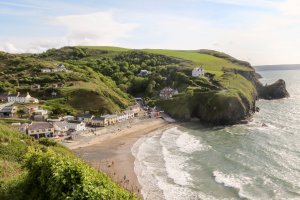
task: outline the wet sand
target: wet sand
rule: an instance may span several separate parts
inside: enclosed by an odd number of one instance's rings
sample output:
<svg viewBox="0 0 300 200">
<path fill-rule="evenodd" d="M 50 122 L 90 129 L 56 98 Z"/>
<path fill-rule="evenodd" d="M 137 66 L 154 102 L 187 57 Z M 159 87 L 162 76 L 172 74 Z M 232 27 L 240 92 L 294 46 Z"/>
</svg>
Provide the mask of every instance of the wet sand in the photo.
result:
<svg viewBox="0 0 300 200">
<path fill-rule="evenodd" d="M 155 130 L 159 130 L 168 128 L 174 125 L 160 119 L 150 119 L 137 122 L 133 124 L 129 127 L 116 131 L 113 133 L 96 136 L 90 136 L 95 138 L 87 141 L 87 137 L 74 142 L 65 144 L 67 146 L 75 152 L 80 157 L 97 169 L 98 169 L 105 173 L 113 179 L 124 187 L 141 197 L 140 193 L 141 191 L 141 186 L 138 181 L 137 177 L 134 171 L 134 162 L 135 158 L 132 154 L 131 149 L 133 145 L 137 140 L 145 135 L 153 133 Z"/>
</svg>

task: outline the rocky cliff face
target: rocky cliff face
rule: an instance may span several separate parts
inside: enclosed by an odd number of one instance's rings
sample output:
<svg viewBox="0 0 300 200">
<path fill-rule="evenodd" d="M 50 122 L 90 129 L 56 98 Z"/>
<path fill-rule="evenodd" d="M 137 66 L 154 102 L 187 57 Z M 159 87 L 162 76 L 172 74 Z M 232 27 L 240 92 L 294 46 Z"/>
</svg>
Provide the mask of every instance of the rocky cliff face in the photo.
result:
<svg viewBox="0 0 300 200">
<path fill-rule="evenodd" d="M 255 101 L 250 102 L 245 98 L 241 96 L 230 96 L 217 94 L 205 100 L 209 103 L 204 103 L 198 104 L 194 114 L 197 117 L 203 122 L 216 125 L 222 125 L 235 124 L 251 116 L 255 111 Z"/>
<path fill-rule="evenodd" d="M 267 100 L 275 99 L 279 99 L 289 97 L 289 94 L 287 90 L 286 89 L 286 85 L 284 80 L 280 79 L 274 83 L 270 85 L 263 86 L 263 85 L 258 86 L 257 90 L 258 92 L 258 97 L 262 99 L 269 99 Z"/>
<path fill-rule="evenodd" d="M 251 71 L 238 71 L 238 73 L 245 77 L 248 80 L 254 85 L 257 91 L 257 99 L 268 99 L 266 100 L 279 99 L 289 97 L 289 94 L 286 88 L 286 85 L 284 80 L 280 79 L 274 83 L 270 85 L 267 85 L 263 86 L 263 85 L 259 80 L 259 78 L 262 78 L 262 76 L 255 72 Z"/>
<path fill-rule="evenodd" d="M 243 83 L 248 82 L 251 87 L 247 90 L 236 92 L 231 92 L 232 89 L 215 92 L 208 92 L 204 93 L 200 92 L 192 92 L 188 95 L 186 94 L 178 96 L 166 101 L 161 102 L 160 105 L 164 110 L 174 118 L 186 121 L 193 117 L 199 118 L 201 122 L 216 125 L 223 125 L 236 124 L 241 122 L 252 116 L 253 113 L 259 109 L 256 106 L 256 100 L 260 98 L 265 99 L 276 99 L 288 97 L 289 95 L 286 89 L 285 81 L 279 80 L 271 85 L 263 86 L 259 79 L 260 78 L 255 71 L 236 71 L 234 72 L 241 75 L 246 79 Z"/>
</svg>

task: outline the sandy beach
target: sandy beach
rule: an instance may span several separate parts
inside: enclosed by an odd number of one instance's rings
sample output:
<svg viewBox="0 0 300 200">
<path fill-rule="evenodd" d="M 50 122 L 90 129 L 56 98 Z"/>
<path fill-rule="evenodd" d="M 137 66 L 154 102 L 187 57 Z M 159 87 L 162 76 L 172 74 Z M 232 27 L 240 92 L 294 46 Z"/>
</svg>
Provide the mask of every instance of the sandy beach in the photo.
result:
<svg viewBox="0 0 300 200">
<path fill-rule="evenodd" d="M 173 126 L 174 125 L 161 119 L 146 119 L 136 121 L 130 124 L 117 125 L 106 130 L 97 131 L 93 134 L 88 134 L 82 137 L 76 138 L 74 142 L 70 143 L 64 143 L 67 147 L 71 149 L 80 157 L 86 161 L 92 166 L 100 170 L 108 175 L 115 181 L 119 183 L 124 187 L 141 197 L 140 193 L 141 191 L 141 186 L 134 171 L 134 162 L 135 158 L 132 154 L 131 149 L 133 145 L 137 140 L 145 135 L 150 134 L 159 129 L 165 129 Z"/>
</svg>

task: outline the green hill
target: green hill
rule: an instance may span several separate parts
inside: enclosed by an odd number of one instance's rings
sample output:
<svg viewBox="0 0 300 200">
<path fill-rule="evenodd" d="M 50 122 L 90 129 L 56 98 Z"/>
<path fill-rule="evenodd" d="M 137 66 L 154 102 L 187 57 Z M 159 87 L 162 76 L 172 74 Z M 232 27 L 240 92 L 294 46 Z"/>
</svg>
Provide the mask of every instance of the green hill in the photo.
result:
<svg viewBox="0 0 300 200">
<path fill-rule="evenodd" d="M 41 54 L 16 55 L 1 53 L 0 72 L 0 78 L 5 81 L 0 81 L 0 91 L 28 91 L 31 84 L 37 83 L 42 85 L 42 89 L 38 91 L 32 91 L 33 95 L 45 101 L 43 106 L 52 111 L 53 115 L 76 114 L 87 111 L 96 114 L 112 113 L 125 108 L 132 103 L 132 96 L 144 97 L 150 105 L 158 105 L 168 113 L 179 118 L 186 119 L 193 117 L 199 117 L 203 121 L 219 123 L 233 123 L 246 117 L 254 108 L 256 93 L 253 76 L 255 72 L 249 63 L 238 60 L 226 54 L 210 50 L 172 50 L 144 49 L 140 50 L 112 47 L 80 46 L 82 47 L 66 47 L 59 49 L 51 49 Z M 226 101 L 227 97 L 238 103 L 240 113 L 236 119 L 228 119 L 226 112 L 232 113 L 225 104 L 215 105 L 216 102 Z M 180 95 L 172 100 L 163 102 L 158 97 L 159 91 L 167 86 L 178 89 Z M 41 68 L 48 68 L 55 69 L 58 64 L 64 64 L 68 70 L 63 72 L 55 73 L 41 73 Z M 206 77 L 196 78 L 191 76 L 191 69 L 202 66 L 206 72 Z M 181 110 L 175 105 L 177 101 L 185 101 L 187 107 L 182 106 Z M 51 88 L 52 83 L 59 83 L 64 86 L 57 88 Z M 188 94 L 194 96 L 187 101 L 181 98 Z M 145 76 L 139 74 L 142 70 L 146 70 L 150 73 Z M 204 117 L 207 113 L 213 113 L 211 117 Z M 58 96 L 50 96 L 54 91 Z M 216 98 L 222 100 L 211 100 Z"/>
<path fill-rule="evenodd" d="M 131 102 L 131 97 L 122 91 L 116 86 L 115 82 L 108 77 L 96 72 L 87 66 L 81 66 L 79 67 L 71 62 L 67 63 L 58 59 L 45 58 L 41 55 L 16 55 L 4 53 L 0 53 L 1 62 L 0 63 L 0 91 L 3 92 L 14 92 L 18 91 L 23 92 L 29 92 L 34 96 L 45 101 L 45 106 L 57 115 L 64 114 L 77 114 L 81 112 L 88 111 L 99 114 L 116 112 L 127 107 Z M 64 64 L 68 70 L 63 72 L 43 73 L 40 70 L 45 68 L 56 69 L 58 64 Z M 30 88 L 32 84 L 40 84 L 42 89 L 30 91 L 32 90 Z M 93 93 L 93 95 L 85 95 L 85 101 L 80 101 L 83 97 L 79 95 L 79 93 L 83 95 Z M 69 50 L 68 52 L 63 52 L 68 56 L 68 59 L 73 58 Z M 51 84 L 57 84 L 61 86 L 57 88 L 53 88 Z M 51 92 L 55 92 L 58 96 L 52 96 Z M 65 54 L 61 53 L 58 55 L 62 56 Z M 98 106 L 90 107 L 93 104 Z"/>
<path fill-rule="evenodd" d="M 0 124 L 0 199 L 4 200 L 43 199 L 55 200 L 64 199 L 136 199 L 133 195 L 115 183 L 105 175 L 92 168 L 78 158 L 71 152 L 61 145 L 57 144 L 53 141 L 46 139 L 35 141 L 30 137 L 20 133 L 8 127 L 4 124 Z"/>
</svg>

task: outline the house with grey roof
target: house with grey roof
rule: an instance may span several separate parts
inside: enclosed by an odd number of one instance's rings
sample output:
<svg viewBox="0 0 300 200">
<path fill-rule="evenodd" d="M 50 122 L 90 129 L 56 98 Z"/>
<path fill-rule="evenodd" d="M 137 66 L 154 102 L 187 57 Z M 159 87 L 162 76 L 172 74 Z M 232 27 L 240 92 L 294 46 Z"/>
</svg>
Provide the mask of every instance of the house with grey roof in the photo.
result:
<svg viewBox="0 0 300 200">
<path fill-rule="evenodd" d="M 92 122 L 92 118 L 93 120 L 94 115 L 88 114 L 81 114 L 78 116 L 78 120 L 81 121 L 85 122 L 87 124 L 91 124 Z"/>
<path fill-rule="evenodd" d="M 17 107 L 13 106 L 7 106 L 3 107 L 0 111 L 0 117 L 5 118 L 10 118 L 14 117 L 17 111 Z"/>
<path fill-rule="evenodd" d="M 53 122 L 54 132 L 56 136 L 62 136 L 66 135 L 68 130 L 69 130 L 68 122 L 64 121 L 61 121 L 57 122 Z"/>
<path fill-rule="evenodd" d="M 28 126 L 27 130 L 27 134 L 37 139 L 43 137 L 53 137 L 54 133 L 54 127 L 51 123 L 47 122 L 34 122 L 29 125 Z"/>
</svg>

